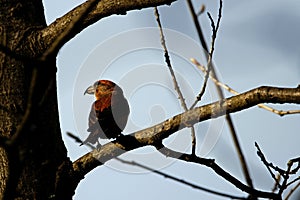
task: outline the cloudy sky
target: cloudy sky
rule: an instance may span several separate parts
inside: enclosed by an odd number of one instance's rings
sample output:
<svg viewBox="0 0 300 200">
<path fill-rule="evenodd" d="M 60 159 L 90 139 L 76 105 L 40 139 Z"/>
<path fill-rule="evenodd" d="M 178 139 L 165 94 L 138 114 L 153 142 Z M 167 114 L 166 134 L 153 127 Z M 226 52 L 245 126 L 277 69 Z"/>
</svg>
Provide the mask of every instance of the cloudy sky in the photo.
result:
<svg viewBox="0 0 300 200">
<path fill-rule="evenodd" d="M 167 70 L 164 66 L 164 60 L 159 41 L 159 36 L 152 8 L 131 12 L 126 15 L 109 17 L 101 20 L 76 36 L 62 48 L 57 59 L 60 115 L 63 133 L 70 131 L 85 139 L 88 113 L 93 100 L 92 96 L 83 96 L 84 89 L 99 78 L 111 79 L 120 84 L 130 103 L 131 111 L 129 122 L 124 132 L 129 133 L 159 122 L 182 111 Z M 227 0 L 224 2 L 222 22 L 216 43 L 215 55 L 213 60 L 217 68 L 218 74 L 222 81 L 238 91 L 243 92 L 262 85 L 285 87 L 295 87 L 299 84 L 300 76 L 299 14 L 300 1 L 296 0 L 237 1 Z M 232 115 L 242 146 L 247 158 L 254 183 L 259 189 L 268 190 L 273 186 L 271 177 L 256 155 L 254 141 L 258 142 L 269 160 L 283 168 L 289 159 L 299 156 L 299 115 L 281 117 L 258 108 L 252 108 Z M 199 191 L 137 168 L 128 166 L 112 161 L 89 174 L 80 184 L 73 199 L 115 199 L 119 198 L 152 200 L 166 198 L 171 199 L 223 199 L 216 196 Z M 205 63 L 196 32 L 184 0 L 180 0 L 170 6 L 161 6 L 159 9 L 173 65 L 188 103 L 192 103 L 201 86 L 203 75 L 188 61 L 192 56 Z M 238 190 L 217 176 L 210 170 L 203 167 L 167 159 L 155 153 L 151 147 L 129 153 L 123 157 L 135 160 L 196 184 L 232 194 L 241 194 Z M 210 121 L 197 125 L 198 149 L 199 155 L 214 159 L 228 171 L 242 180 L 242 173 L 224 119 Z M 47 23 L 50 23 L 84 1 L 76 0 L 70 1 L 44 0 Z M 184 131 L 166 141 L 169 146 L 185 151 L 189 151 L 189 131 Z M 89 151 L 86 147 L 80 147 L 64 134 L 63 136 L 71 159 L 75 160 Z M 213 17 L 217 18 L 218 0 L 193 1 L 196 8 L 204 4 Z M 199 16 L 206 39 L 210 41 L 211 29 L 207 14 Z M 201 105 L 210 102 L 217 98 L 213 85 L 211 82 Z M 289 105 L 284 106 L 271 105 L 279 109 L 299 109 L 299 106 Z M 226 92 L 226 96 L 232 96 Z"/>
</svg>

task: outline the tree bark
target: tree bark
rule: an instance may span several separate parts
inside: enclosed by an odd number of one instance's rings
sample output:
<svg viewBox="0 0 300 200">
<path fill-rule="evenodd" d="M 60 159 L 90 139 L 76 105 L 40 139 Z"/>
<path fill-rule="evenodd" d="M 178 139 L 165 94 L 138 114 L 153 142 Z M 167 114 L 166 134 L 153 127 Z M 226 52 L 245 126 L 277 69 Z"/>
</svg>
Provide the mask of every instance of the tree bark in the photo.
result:
<svg viewBox="0 0 300 200">
<path fill-rule="evenodd" d="M 94 6 L 74 29 L 70 27 L 86 7 L 87 3 L 82 4 L 59 19 L 48 27 L 45 21 L 43 5 L 41 0 L 0 0 L 0 199 L 71 199 L 77 185 L 72 183 L 73 169 L 72 164 L 67 155 L 67 151 L 62 140 L 60 129 L 58 113 L 56 82 L 56 56 L 60 47 L 86 27 L 106 16 L 114 14 L 124 14 L 129 10 L 164 4 L 169 4 L 176 0 L 147 0 L 143 1 L 133 0 L 126 1 L 110 0 L 102 0 Z M 56 41 L 58 43 L 52 52 L 48 52 Z M 71 32 L 60 38 L 65 31 Z"/>
<path fill-rule="evenodd" d="M 4 198 L 9 199 L 48 199 L 55 191 L 56 170 L 67 159 L 66 152 L 61 136 L 58 115 L 56 91 L 56 77 L 55 58 L 52 58 L 43 63 L 34 62 L 42 50 L 43 45 L 33 37 L 33 33 L 45 27 L 44 11 L 42 1 L 38 0 L 16 1 L 0 1 L 0 25 L 1 45 L 23 58 L 17 58 L 13 53 L 5 52 L 0 52 L 0 132 L 2 139 L 0 153 L 0 199 Z M 30 106 L 30 114 L 25 121 L 24 115 Z M 33 73 L 37 72 L 36 80 L 32 81 Z M 30 90 L 33 91 L 32 98 L 28 96 Z"/>
</svg>

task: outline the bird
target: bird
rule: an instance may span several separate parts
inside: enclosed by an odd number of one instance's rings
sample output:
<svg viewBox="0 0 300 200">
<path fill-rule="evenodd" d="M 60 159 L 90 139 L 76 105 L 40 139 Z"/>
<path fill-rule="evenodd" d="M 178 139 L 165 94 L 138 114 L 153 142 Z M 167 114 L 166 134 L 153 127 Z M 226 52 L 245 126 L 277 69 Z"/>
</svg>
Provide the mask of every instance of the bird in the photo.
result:
<svg viewBox="0 0 300 200">
<path fill-rule="evenodd" d="M 126 126 L 130 110 L 128 102 L 124 95 L 122 90 L 117 84 L 110 80 L 97 80 L 93 85 L 88 87 L 83 94 L 94 94 L 96 99 L 92 105 L 88 120 L 88 128 L 87 130 L 89 133 L 88 137 L 81 144 L 89 144 L 96 145 L 97 149 L 102 146 L 99 142 L 99 138 L 104 139 L 114 139 L 123 136 L 122 132 Z"/>
</svg>

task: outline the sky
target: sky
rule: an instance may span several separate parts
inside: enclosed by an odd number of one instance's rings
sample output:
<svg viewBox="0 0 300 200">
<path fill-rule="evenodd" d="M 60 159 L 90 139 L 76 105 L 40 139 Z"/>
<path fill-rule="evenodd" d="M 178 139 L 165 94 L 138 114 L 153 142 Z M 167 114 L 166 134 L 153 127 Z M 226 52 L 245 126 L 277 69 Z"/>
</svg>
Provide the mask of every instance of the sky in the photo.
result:
<svg viewBox="0 0 300 200">
<path fill-rule="evenodd" d="M 70 160 L 75 160 L 89 151 L 87 147 L 81 147 L 66 135 L 66 130 L 84 138 L 88 136 L 86 130 L 89 110 L 94 97 L 82 95 L 85 89 L 99 79 L 111 79 L 121 86 L 130 104 L 131 112 L 124 134 L 145 128 L 160 122 L 182 111 L 168 71 L 165 65 L 160 43 L 160 38 L 152 8 L 135 11 L 131 11 L 124 15 L 115 15 L 101 20 L 83 31 L 71 40 L 61 49 L 57 58 L 58 76 L 58 92 L 61 127 Z M 298 43 L 300 31 L 298 24 L 300 17 L 298 10 L 300 4 L 298 0 L 235 1 L 228 0 L 224 2 L 221 24 L 216 43 L 213 61 L 221 81 L 238 91 L 243 92 L 260 86 L 297 87 L 300 79 L 300 47 Z M 255 107 L 233 114 L 232 117 L 256 187 L 263 190 L 270 190 L 273 185 L 272 179 L 256 154 L 254 142 L 258 142 L 269 161 L 284 168 L 288 160 L 299 156 L 299 115 L 280 117 L 274 114 Z M 166 198 L 175 200 L 184 198 L 195 199 L 225 199 L 189 187 L 141 169 L 111 161 L 94 170 L 81 182 L 76 191 L 74 200 L 89 199 L 140 199 L 141 197 L 145 200 Z M 201 87 L 204 75 L 188 61 L 192 57 L 205 64 L 205 58 L 187 7 L 184 0 L 180 0 L 170 6 L 160 6 L 159 10 L 172 63 L 188 105 L 193 102 Z M 122 158 L 137 161 L 177 177 L 196 184 L 232 194 L 241 194 L 235 187 L 227 183 L 207 168 L 163 157 L 150 146 L 124 154 Z M 197 154 L 207 158 L 212 158 L 234 176 L 243 180 L 241 170 L 224 117 L 201 123 L 196 126 L 198 142 Z M 44 4 L 47 23 L 51 23 L 84 1 L 76 0 L 70 1 L 44 0 Z M 167 146 L 185 152 L 190 152 L 190 131 L 183 130 L 164 141 Z M 217 20 L 218 0 L 192 1 L 197 9 L 203 4 L 213 17 Z M 209 82 L 206 94 L 198 105 L 203 105 L 218 99 L 213 83 Z M 205 13 L 199 17 L 208 44 L 211 39 L 210 21 Z M 279 109 L 300 109 L 297 105 L 270 105 Z M 225 91 L 226 97 L 233 96 Z"/>
</svg>

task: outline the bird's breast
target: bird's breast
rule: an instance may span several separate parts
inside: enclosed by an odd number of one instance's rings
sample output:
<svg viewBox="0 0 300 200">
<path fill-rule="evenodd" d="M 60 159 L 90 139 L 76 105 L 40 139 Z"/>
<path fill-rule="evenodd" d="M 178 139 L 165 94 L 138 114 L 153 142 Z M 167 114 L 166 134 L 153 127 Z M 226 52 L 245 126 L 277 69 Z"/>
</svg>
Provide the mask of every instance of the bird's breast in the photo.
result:
<svg viewBox="0 0 300 200">
<path fill-rule="evenodd" d="M 105 96 L 100 99 L 95 101 L 94 107 L 96 111 L 98 111 L 102 112 L 103 110 L 111 107 L 111 96 Z"/>
</svg>

